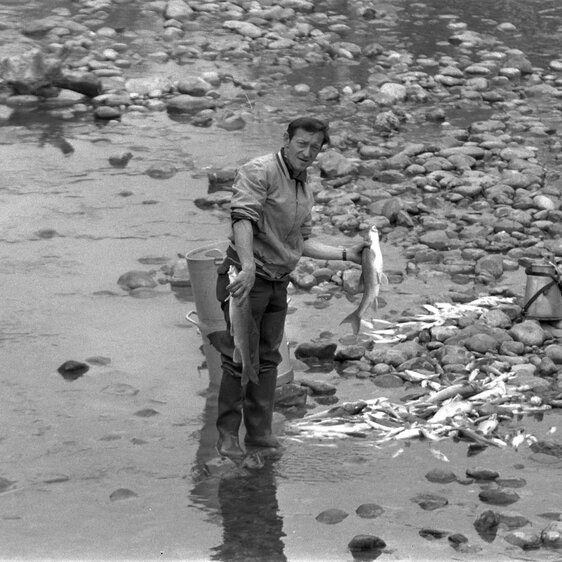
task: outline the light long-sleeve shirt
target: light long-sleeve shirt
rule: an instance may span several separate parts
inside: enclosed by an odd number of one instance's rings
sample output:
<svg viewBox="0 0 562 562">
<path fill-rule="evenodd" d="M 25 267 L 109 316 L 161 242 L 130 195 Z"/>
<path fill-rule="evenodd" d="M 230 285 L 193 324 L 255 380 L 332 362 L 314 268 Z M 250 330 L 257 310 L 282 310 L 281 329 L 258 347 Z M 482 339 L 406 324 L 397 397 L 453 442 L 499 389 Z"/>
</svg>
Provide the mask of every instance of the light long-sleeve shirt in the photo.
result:
<svg viewBox="0 0 562 562">
<path fill-rule="evenodd" d="M 256 158 L 239 167 L 233 186 L 233 193 L 231 203 L 231 217 L 233 222 L 242 219 L 250 220 L 254 231 L 253 248 L 257 266 L 257 274 L 274 280 L 285 278 L 296 266 L 303 252 L 304 241 L 310 236 L 312 227 L 311 212 L 314 200 L 312 190 L 308 182 L 292 178 L 281 151 Z M 231 249 L 228 255 L 236 261 L 236 256 Z M 234 243 L 234 238 L 231 234 L 230 240 Z"/>
</svg>

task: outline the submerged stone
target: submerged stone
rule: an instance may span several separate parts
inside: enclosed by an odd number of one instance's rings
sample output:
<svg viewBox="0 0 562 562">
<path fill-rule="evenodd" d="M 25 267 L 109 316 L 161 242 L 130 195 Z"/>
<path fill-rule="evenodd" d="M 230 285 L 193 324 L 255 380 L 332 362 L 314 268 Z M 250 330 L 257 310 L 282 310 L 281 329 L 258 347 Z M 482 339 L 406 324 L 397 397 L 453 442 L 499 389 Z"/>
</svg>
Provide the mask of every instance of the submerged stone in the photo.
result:
<svg viewBox="0 0 562 562">
<path fill-rule="evenodd" d="M 449 500 L 441 496 L 435 494 L 427 493 L 423 493 L 411 498 L 411 501 L 418 504 L 421 508 L 427 511 L 432 511 L 438 509 L 447 505 Z"/>
<path fill-rule="evenodd" d="M 373 519 L 378 517 L 384 513 L 384 509 L 380 506 L 376 504 L 372 503 L 361 504 L 356 510 L 356 513 L 359 517 L 367 519 Z"/>
<path fill-rule="evenodd" d="M 448 483 L 452 482 L 456 480 L 456 475 L 452 471 L 438 468 L 436 468 L 429 471 L 425 476 L 428 481 L 436 483 Z"/>
<path fill-rule="evenodd" d="M 335 524 L 339 523 L 349 516 L 348 512 L 335 508 L 326 510 L 317 515 L 315 519 L 321 523 L 330 524 Z"/>
<path fill-rule="evenodd" d="M 90 367 L 86 364 L 78 361 L 72 360 L 68 360 L 61 365 L 57 370 L 61 374 L 64 379 L 69 381 L 73 381 L 80 377 L 88 371 Z"/>
<path fill-rule="evenodd" d="M 139 496 L 135 492 L 129 489 L 125 488 L 119 488 L 112 492 L 109 497 L 111 502 L 129 499 Z"/>
<path fill-rule="evenodd" d="M 479 493 L 479 498 L 482 502 L 494 505 L 508 505 L 517 502 L 520 498 L 516 492 L 512 490 L 500 488 L 491 489 L 483 490 Z"/>
<path fill-rule="evenodd" d="M 385 541 L 374 535 L 370 535 L 362 534 L 360 535 L 356 535 L 348 544 L 349 550 L 353 553 L 363 553 L 371 551 L 376 551 L 381 550 L 386 547 Z"/>
</svg>

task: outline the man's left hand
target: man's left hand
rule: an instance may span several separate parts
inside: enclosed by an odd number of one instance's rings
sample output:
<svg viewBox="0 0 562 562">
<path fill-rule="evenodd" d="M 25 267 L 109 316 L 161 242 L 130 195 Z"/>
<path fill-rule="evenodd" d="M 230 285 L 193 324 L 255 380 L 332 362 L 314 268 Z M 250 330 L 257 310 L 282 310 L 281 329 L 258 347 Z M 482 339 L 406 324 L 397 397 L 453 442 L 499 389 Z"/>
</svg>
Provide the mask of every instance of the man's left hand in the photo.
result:
<svg viewBox="0 0 562 562">
<path fill-rule="evenodd" d="M 364 249 L 369 247 L 371 243 L 365 241 L 347 248 L 347 260 L 356 263 L 360 265 L 362 262 L 362 253 Z"/>
</svg>

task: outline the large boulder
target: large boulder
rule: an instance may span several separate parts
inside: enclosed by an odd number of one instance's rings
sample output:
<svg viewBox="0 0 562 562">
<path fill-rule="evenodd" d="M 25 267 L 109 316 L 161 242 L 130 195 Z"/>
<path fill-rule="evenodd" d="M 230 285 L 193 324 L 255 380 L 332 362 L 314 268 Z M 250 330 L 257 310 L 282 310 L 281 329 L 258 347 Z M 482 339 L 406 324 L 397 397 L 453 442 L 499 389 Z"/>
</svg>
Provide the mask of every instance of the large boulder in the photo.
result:
<svg viewBox="0 0 562 562">
<path fill-rule="evenodd" d="M 0 80 L 9 86 L 15 94 L 34 94 L 41 88 L 55 83 L 62 77 L 62 68 L 60 60 L 53 58 L 48 58 L 38 49 L 34 48 L 27 51 L 22 54 L 4 57 L 0 61 Z"/>
</svg>

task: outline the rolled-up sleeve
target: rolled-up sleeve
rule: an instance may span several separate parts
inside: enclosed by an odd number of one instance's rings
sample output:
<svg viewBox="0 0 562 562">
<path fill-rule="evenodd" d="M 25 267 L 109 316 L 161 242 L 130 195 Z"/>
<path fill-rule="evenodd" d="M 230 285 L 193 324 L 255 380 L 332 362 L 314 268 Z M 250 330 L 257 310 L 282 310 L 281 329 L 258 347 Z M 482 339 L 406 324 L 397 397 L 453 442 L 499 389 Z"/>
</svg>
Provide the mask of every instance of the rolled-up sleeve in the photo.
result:
<svg viewBox="0 0 562 562">
<path fill-rule="evenodd" d="M 231 218 L 233 222 L 243 219 L 250 220 L 254 225 L 259 225 L 263 223 L 263 205 L 267 196 L 267 190 L 265 178 L 265 174 L 258 164 L 251 162 L 239 168 L 232 188 L 233 192 L 231 202 Z"/>
<path fill-rule="evenodd" d="M 301 233 L 304 240 L 306 240 L 311 237 L 312 231 L 312 216 L 310 213 L 306 218 L 301 227 Z"/>
</svg>

